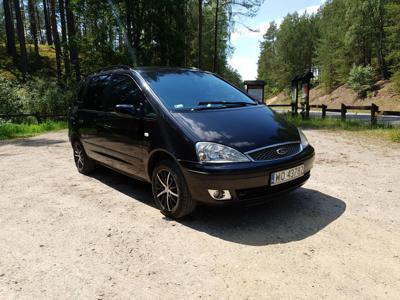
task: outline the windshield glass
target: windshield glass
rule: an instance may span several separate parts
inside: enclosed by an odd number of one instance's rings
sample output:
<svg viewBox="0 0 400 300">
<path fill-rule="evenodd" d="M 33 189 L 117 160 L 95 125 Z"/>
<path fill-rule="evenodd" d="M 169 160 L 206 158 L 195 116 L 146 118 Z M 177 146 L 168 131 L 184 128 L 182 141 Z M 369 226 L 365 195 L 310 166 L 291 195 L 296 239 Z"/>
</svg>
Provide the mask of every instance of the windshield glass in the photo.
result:
<svg viewBox="0 0 400 300">
<path fill-rule="evenodd" d="M 166 107 L 172 110 L 204 109 L 211 108 L 223 108 L 250 105 L 254 105 L 257 103 L 244 93 L 215 76 L 211 74 L 197 71 L 185 70 L 176 70 L 172 71 L 144 71 L 140 72 L 143 77 L 149 84 L 153 90 L 163 102 Z"/>
</svg>

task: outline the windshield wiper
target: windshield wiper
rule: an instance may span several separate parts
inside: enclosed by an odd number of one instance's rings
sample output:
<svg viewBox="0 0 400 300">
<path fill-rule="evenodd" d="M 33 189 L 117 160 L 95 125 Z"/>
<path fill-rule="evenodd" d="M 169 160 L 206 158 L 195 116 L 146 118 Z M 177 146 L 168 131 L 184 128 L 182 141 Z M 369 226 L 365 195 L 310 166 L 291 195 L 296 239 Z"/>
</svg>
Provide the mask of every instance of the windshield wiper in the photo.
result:
<svg viewBox="0 0 400 300">
<path fill-rule="evenodd" d="M 198 105 L 202 106 L 207 105 L 224 105 L 228 107 L 237 106 L 255 105 L 257 105 L 256 103 L 246 102 L 238 102 L 220 101 L 203 101 L 198 103 Z"/>
<path fill-rule="evenodd" d="M 257 105 L 256 103 L 246 102 L 242 102 L 218 101 L 201 101 L 203 102 L 199 102 L 198 105 L 219 105 L 236 106 L 240 106 L 253 105 Z"/>
<path fill-rule="evenodd" d="M 203 101 L 198 103 L 199 106 L 202 106 L 200 107 L 194 107 L 189 109 L 193 111 L 196 110 L 205 110 L 218 109 L 222 109 L 236 107 L 243 107 L 249 105 L 257 105 L 257 103 L 245 102 L 238 102 L 220 101 Z M 221 105 L 219 106 L 212 106 L 214 105 Z"/>
</svg>

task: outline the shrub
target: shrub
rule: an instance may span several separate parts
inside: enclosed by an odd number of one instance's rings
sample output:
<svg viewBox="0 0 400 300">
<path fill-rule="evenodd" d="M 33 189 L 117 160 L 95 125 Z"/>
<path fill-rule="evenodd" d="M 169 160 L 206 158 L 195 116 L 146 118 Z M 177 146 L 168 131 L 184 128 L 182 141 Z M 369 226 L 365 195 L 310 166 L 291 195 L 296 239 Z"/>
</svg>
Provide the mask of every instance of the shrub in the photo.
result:
<svg viewBox="0 0 400 300">
<path fill-rule="evenodd" d="M 22 102 L 21 97 L 18 96 L 18 92 L 16 84 L 11 81 L 6 79 L 2 77 L 0 77 L 0 114 L 14 114 L 19 113 L 22 109 Z"/>
<path fill-rule="evenodd" d="M 0 114 L 6 115 L 23 113 L 56 114 L 65 115 L 68 108 L 72 102 L 75 96 L 76 88 L 75 84 L 72 84 L 61 86 L 54 81 L 36 77 L 24 83 L 20 83 L 12 81 L 0 76 Z M 24 122 L 30 123 L 28 118 L 5 118 L 0 121 L 11 121 L 19 123 Z"/>
<path fill-rule="evenodd" d="M 362 67 L 364 66 L 356 66 L 351 69 L 348 81 L 348 83 L 353 90 L 357 92 L 360 97 L 364 97 L 366 96 L 368 91 L 372 89 L 372 86 L 374 82 L 374 71 L 372 67 L 370 66 Z"/>
<path fill-rule="evenodd" d="M 393 74 L 391 79 L 394 84 L 395 91 L 398 93 L 400 93 L 400 71 L 398 71 Z"/>
<path fill-rule="evenodd" d="M 61 87 L 54 81 L 50 81 L 39 78 L 35 78 L 26 83 L 24 90 L 24 110 L 30 112 L 36 112 L 40 114 L 65 114 L 69 105 L 71 104 L 75 93 L 75 89 L 74 85 Z"/>
</svg>

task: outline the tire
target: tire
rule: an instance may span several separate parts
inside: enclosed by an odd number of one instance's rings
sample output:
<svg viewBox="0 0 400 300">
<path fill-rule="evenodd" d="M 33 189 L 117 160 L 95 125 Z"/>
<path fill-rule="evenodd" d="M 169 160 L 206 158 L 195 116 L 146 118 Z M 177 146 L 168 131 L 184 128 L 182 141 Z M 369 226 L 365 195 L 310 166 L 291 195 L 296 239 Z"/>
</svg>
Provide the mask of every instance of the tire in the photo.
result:
<svg viewBox="0 0 400 300">
<path fill-rule="evenodd" d="M 175 162 L 168 160 L 163 160 L 157 164 L 152 174 L 152 183 L 153 197 L 156 205 L 160 210 L 163 215 L 175 219 L 181 218 L 188 215 L 194 211 L 197 203 L 192 199 L 185 179 L 180 169 Z"/>
<path fill-rule="evenodd" d="M 87 156 L 87 155 L 80 141 L 74 141 L 72 147 L 73 145 L 73 153 L 75 164 L 78 170 L 78 172 L 85 175 L 90 173 L 94 170 L 96 165 L 94 160 Z"/>
</svg>

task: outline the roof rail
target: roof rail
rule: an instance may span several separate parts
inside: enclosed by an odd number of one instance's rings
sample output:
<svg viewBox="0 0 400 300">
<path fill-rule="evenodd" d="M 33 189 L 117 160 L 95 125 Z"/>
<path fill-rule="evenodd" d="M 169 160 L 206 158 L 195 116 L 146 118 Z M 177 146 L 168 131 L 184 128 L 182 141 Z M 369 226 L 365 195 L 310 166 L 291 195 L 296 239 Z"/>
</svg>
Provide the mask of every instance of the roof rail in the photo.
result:
<svg viewBox="0 0 400 300">
<path fill-rule="evenodd" d="M 101 68 L 91 73 L 93 74 L 100 73 L 100 72 L 112 70 L 117 69 L 123 69 L 128 70 L 132 67 L 126 66 L 128 65 L 124 65 L 120 64 L 122 65 L 112 65 L 107 67 Z"/>
</svg>

